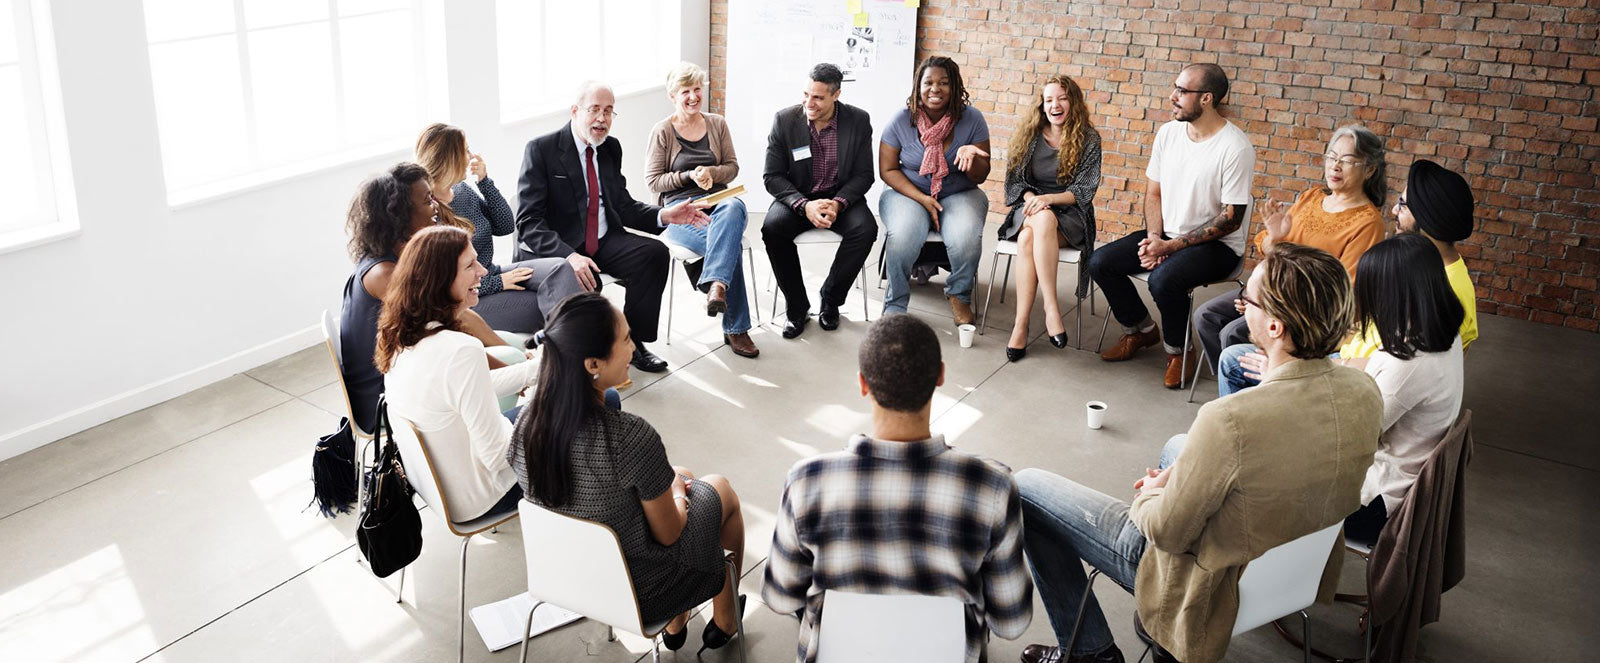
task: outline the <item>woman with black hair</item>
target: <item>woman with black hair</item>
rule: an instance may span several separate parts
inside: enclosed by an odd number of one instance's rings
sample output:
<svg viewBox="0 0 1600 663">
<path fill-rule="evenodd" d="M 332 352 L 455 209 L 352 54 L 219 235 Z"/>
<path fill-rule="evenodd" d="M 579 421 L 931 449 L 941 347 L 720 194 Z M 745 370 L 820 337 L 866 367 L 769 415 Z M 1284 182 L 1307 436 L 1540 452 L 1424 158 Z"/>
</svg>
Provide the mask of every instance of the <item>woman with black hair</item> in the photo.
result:
<svg viewBox="0 0 1600 663">
<path fill-rule="evenodd" d="M 1426 237 L 1406 233 L 1379 243 L 1365 253 L 1358 264 L 1354 291 L 1359 324 L 1375 331 L 1382 345 L 1365 365 L 1365 371 L 1374 378 L 1384 398 L 1383 428 L 1375 458 L 1365 477 L 1360 496 L 1364 506 L 1346 520 L 1345 531 L 1347 538 L 1369 544 L 1375 542 L 1387 519 L 1398 507 L 1428 458 L 1459 415 L 1463 391 L 1463 353 L 1459 328 L 1466 312 L 1450 287 L 1440 254 Z"/>
<path fill-rule="evenodd" d="M 645 623 L 670 619 L 662 642 L 675 651 L 686 642 L 688 611 L 706 600 L 714 599 L 714 615 L 704 632 L 702 649 L 724 646 L 736 631 L 742 601 L 735 602 L 736 587 L 727 577 L 722 550 L 733 550 L 736 569 L 742 566 L 744 527 L 739 500 L 726 478 L 714 474 L 697 478 L 686 469 L 670 465 L 660 436 L 643 418 L 603 407 L 604 390 L 626 380 L 634 346 L 626 318 L 599 293 L 578 293 L 560 303 L 544 329 L 540 370 L 534 396 L 517 422 L 508 458 L 531 501 L 562 514 L 605 524 L 617 534 Z"/>
<path fill-rule="evenodd" d="M 931 230 L 940 232 L 952 270 L 944 289 L 957 325 L 972 323 L 971 297 L 982 246 L 981 232 L 988 212 L 988 196 L 977 187 L 987 179 L 991 170 L 989 129 L 982 113 L 972 106 L 957 64 L 946 56 L 930 56 L 917 67 L 906 109 L 897 113 L 884 129 L 879 148 L 879 176 L 887 187 L 879 201 L 880 217 L 885 228 L 884 271 L 888 281 L 884 313 L 907 312 L 911 271 Z"/>
</svg>

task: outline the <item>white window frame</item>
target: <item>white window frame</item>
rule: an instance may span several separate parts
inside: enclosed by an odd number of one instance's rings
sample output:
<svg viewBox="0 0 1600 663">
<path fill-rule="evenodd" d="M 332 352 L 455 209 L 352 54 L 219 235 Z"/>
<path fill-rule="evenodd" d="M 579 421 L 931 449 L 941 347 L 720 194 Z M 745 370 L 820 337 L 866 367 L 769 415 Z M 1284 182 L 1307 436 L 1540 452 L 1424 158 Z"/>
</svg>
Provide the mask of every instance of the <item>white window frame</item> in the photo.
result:
<svg viewBox="0 0 1600 663">
<path fill-rule="evenodd" d="M 594 52 L 600 59 L 598 80 L 609 83 L 612 77 L 602 53 L 606 53 L 604 40 L 610 32 L 606 29 L 607 4 L 613 2 L 628 4 L 637 4 L 638 0 L 496 0 L 496 8 L 500 2 L 538 2 L 541 33 L 539 37 L 542 49 L 539 68 L 531 77 L 530 86 L 536 89 L 548 89 L 546 78 L 549 68 L 547 63 L 561 59 L 552 57 L 551 45 L 542 37 L 548 23 L 547 9 L 550 2 L 593 2 L 598 8 L 596 25 L 599 38 L 595 45 Z M 501 103 L 498 111 L 502 127 L 522 124 L 568 111 L 572 105 L 571 97 L 575 90 L 550 90 L 543 103 L 508 111 Z M 618 98 L 652 90 L 665 90 L 665 83 L 655 82 L 612 88 Z M 675 33 L 681 32 L 680 26 L 676 22 L 661 27 Z M 495 56 L 497 67 L 505 67 L 497 44 Z M 650 5 L 659 9 L 664 3 L 651 0 Z M 679 51 L 683 48 L 680 42 Z"/>
<path fill-rule="evenodd" d="M 67 142 L 52 17 L 49 0 L 15 0 L 13 8 L 15 18 L 18 65 L 21 71 L 30 133 L 34 138 L 31 154 L 36 172 L 40 172 L 38 197 L 49 207 L 43 215 L 47 220 L 14 230 L 0 232 L 0 254 L 15 251 L 76 235 L 80 229 Z"/>
<path fill-rule="evenodd" d="M 391 9 L 340 15 L 337 0 L 328 0 L 328 18 L 301 21 L 251 29 L 246 26 L 244 0 L 231 0 L 234 6 L 234 30 L 155 41 L 146 40 L 146 49 L 159 45 L 232 35 L 238 48 L 241 90 L 244 102 L 245 130 L 251 165 L 247 172 L 215 181 L 176 188 L 167 187 L 168 205 L 175 211 L 324 172 L 353 163 L 390 155 L 410 155 L 411 137 L 353 146 L 275 166 L 261 166 L 253 93 L 253 82 L 248 37 L 253 32 L 329 22 L 334 88 L 335 133 L 343 139 L 346 134 L 345 95 L 340 44 L 340 20 L 400 11 L 413 12 L 412 32 L 418 65 L 415 69 L 421 105 L 417 109 L 413 124 L 421 127 L 426 117 L 444 112 L 444 102 L 433 92 L 444 90 L 441 72 L 429 63 L 439 61 L 443 46 L 438 39 L 432 38 L 423 26 L 441 8 L 432 0 L 409 0 L 409 10 Z M 163 174 L 168 156 L 163 149 Z"/>
</svg>

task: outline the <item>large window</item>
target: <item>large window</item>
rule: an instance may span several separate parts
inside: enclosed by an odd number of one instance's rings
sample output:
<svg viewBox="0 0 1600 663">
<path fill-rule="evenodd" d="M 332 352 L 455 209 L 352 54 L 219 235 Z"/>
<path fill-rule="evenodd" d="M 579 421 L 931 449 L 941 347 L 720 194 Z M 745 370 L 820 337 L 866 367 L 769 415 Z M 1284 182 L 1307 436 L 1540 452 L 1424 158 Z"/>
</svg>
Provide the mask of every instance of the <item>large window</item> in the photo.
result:
<svg viewBox="0 0 1600 663">
<path fill-rule="evenodd" d="M 407 147 L 428 111 L 428 47 L 422 28 L 420 0 L 143 0 L 167 189 L 173 203 L 187 202 L 328 165 Z"/>
<path fill-rule="evenodd" d="M 505 123 L 570 107 L 572 94 L 583 80 L 594 79 L 609 83 L 619 95 L 663 84 L 666 73 L 680 58 L 680 9 L 677 0 L 496 0 L 501 118 Z"/>
<path fill-rule="evenodd" d="M 61 117 L 48 3 L 29 0 L 0 0 L 0 179 L 10 193 L 0 211 L 0 249 L 15 248 L 75 229 Z"/>
</svg>

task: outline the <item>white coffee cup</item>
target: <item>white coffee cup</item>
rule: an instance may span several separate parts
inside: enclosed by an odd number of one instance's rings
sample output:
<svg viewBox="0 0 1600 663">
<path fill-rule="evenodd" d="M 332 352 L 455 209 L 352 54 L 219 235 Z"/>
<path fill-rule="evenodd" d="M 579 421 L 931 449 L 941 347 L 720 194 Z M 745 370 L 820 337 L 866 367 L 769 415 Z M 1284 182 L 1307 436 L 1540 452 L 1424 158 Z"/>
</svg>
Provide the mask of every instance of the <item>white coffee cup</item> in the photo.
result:
<svg viewBox="0 0 1600 663">
<path fill-rule="evenodd" d="M 1087 403 L 1086 421 L 1088 428 L 1097 430 L 1102 428 L 1104 416 L 1107 406 L 1104 402 L 1098 401 L 1091 401 Z"/>
<path fill-rule="evenodd" d="M 958 326 L 959 340 L 960 347 L 964 348 L 968 348 L 972 347 L 976 330 L 976 326 L 972 324 L 963 324 Z"/>
</svg>

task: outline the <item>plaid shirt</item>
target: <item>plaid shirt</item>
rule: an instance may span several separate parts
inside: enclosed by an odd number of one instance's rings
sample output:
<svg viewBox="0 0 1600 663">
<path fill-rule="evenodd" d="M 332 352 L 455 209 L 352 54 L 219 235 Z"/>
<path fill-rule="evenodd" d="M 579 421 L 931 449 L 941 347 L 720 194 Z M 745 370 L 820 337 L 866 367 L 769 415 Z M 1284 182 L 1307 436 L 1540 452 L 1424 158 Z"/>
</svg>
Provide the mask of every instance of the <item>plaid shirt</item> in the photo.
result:
<svg viewBox="0 0 1600 663">
<path fill-rule="evenodd" d="M 959 598 L 967 607 L 967 662 L 981 661 L 989 630 L 1006 639 L 1019 638 L 1031 621 L 1032 583 L 1023 562 L 1021 510 L 1017 488 L 1008 468 L 998 462 L 951 450 L 941 435 L 919 442 L 881 442 L 857 434 L 845 450 L 799 461 L 788 473 L 762 592 L 763 599 L 773 611 L 802 617 L 796 660 L 809 663 L 816 661 L 818 626 L 824 589 L 883 594 L 916 594 Z"/>
<path fill-rule="evenodd" d="M 838 155 L 838 114 L 835 108 L 835 113 L 828 123 L 820 130 L 808 121 L 807 125 L 810 133 L 812 188 L 806 193 L 814 195 L 832 189 L 837 181 L 839 168 Z M 836 196 L 831 198 L 838 203 L 841 211 L 849 205 L 844 198 Z M 803 215 L 806 201 L 801 201 L 795 206 L 795 210 Z"/>
</svg>

